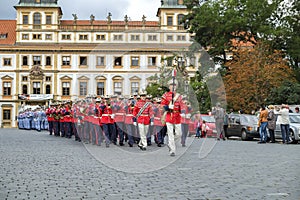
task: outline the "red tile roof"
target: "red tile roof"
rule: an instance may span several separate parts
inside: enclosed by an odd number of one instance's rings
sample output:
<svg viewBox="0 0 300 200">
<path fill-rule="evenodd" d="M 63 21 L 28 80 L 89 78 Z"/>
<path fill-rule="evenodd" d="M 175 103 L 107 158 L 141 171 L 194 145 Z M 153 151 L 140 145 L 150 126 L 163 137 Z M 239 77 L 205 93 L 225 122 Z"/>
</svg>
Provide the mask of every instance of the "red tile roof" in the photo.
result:
<svg viewBox="0 0 300 200">
<path fill-rule="evenodd" d="M 11 45 L 15 44 L 16 40 L 16 20 L 0 20 L 0 35 L 3 35 L 7 34 L 7 37 L 5 38 L 1 38 L 0 36 L 0 45 Z"/>
</svg>

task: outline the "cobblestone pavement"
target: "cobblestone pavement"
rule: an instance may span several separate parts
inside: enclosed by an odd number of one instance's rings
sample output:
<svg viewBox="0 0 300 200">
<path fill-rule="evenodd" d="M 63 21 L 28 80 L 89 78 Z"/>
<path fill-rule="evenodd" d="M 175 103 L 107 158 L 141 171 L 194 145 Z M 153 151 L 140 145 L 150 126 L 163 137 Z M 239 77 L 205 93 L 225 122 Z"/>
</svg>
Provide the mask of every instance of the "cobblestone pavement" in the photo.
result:
<svg viewBox="0 0 300 200">
<path fill-rule="evenodd" d="M 189 146 L 182 150 L 183 146 L 178 148 L 178 153 L 173 159 L 169 156 L 166 147 L 159 149 L 153 146 L 149 147 L 145 153 L 136 148 L 112 146 L 106 149 L 104 145 L 97 147 L 80 143 L 73 140 L 51 136 L 46 132 L 25 131 L 14 129 L 0 129 L 0 200 L 9 199 L 96 199 L 156 199 L 160 200 L 165 199 L 256 199 L 289 199 L 293 200 L 300 199 L 300 155 L 300 145 L 266 144 L 259 144 L 250 141 L 246 142 L 235 140 L 220 141 L 216 142 L 212 139 L 207 140 L 214 148 L 203 158 L 199 159 L 199 151 L 203 143 L 203 139 L 197 139 L 189 138 Z M 142 169 L 146 167 L 141 158 L 143 154 L 147 155 L 153 162 L 152 170 L 136 173 L 123 170 L 113 166 L 123 166 L 123 168 L 131 168 Z M 105 163 L 110 160 L 115 160 L 109 164 Z M 114 153 L 120 156 L 114 157 Z M 155 168 L 162 163 L 161 167 Z"/>
</svg>

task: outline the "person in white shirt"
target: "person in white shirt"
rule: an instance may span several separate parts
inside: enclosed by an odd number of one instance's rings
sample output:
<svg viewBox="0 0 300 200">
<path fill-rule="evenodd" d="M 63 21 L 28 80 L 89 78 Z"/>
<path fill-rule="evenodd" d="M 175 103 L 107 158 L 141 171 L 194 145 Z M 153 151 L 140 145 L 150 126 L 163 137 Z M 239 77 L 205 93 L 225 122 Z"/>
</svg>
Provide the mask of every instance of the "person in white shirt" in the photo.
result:
<svg viewBox="0 0 300 200">
<path fill-rule="evenodd" d="M 282 141 L 285 145 L 285 143 L 289 143 L 291 142 L 290 138 L 289 129 L 290 124 L 289 115 L 289 107 L 286 105 L 282 105 L 280 110 L 278 112 L 278 116 L 277 123 L 280 124 L 282 136 Z"/>
</svg>

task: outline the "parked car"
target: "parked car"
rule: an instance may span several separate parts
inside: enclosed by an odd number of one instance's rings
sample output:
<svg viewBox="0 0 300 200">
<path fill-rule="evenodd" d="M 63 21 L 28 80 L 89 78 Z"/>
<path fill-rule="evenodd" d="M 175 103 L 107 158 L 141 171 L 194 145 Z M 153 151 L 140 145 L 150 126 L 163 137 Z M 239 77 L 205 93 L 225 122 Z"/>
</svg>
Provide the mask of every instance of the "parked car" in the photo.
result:
<svg viewBox="0 0 300 200">
<path fill-rule="evenodd" d="M 228 138 L 232 136 L 236 136 L 241 138 L 243 140 L 251 140 L 254 138 L 260 138 L 260 135 L 258 129 L 258 119 L 256 115 L 240 114 L 229 114 L 228 119 L 228 127 L 226 137 Z"/>
<path fill-rule="evenodd" d="M 298 143 L 300 140 L 300 114 L 296 113 L 289 113 L 290 125 L 290 138 L 292 139 L 293 143 Z M 276 125 L 275 134 L 275 138 L 278 139 L 282 139 L 282 135 L 281 132 L 280 124 L 277 123 Z"/>
<path fill-rule="evenodd" d="M 200 124 L 202 124 L 203 120 L 206 122 L 207 128 L 207 137 L 215 137 L 216 135 L 216 131 L 215 120 L 213 116 L 212 115 L 202 114 L 195 114 L 190 121 L 189 127 L 189 131 L 190 135 L 195 135 L 196 133 L 197 124 L 197 120 L 195 120 L 200 118 Z"/>
</svg>

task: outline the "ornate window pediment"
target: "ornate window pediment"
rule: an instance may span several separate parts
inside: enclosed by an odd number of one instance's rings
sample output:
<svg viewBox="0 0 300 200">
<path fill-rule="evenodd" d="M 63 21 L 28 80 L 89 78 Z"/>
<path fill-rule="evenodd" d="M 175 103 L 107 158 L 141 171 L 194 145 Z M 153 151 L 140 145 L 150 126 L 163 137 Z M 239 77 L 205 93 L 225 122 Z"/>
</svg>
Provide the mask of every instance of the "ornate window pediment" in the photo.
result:
<svg viewBox="0 0 300 200">
<path fill-rule="evenodd" d="M 68 81 L 72 80 L 72 78 L 68 76 L 64 76 L 60 78 L 61 80 Z"/>
<path fill-rule="evenodd" d="M 9 81 L 13 80 L 13 78 L 7 75 L 1 78 L 3 81 L 9 80 Z"/>
<path fill-rule="evenodd" d="M 98 76 L 94 79 L 99 80 L 106 80 L 108 79 L 104 76 Z"/>
<path fill-rule="evenodd" d="M 142 79 L 136 76 L 134 76 L 130 78 L 130 81 L 140 81 Z"/>
<path fill-rule="evenodd" d="M 91 79 L 86 76 L 82 76 L 77 79 L 79 80 L 86 80 L 87 81 Z"/>
</svg>

